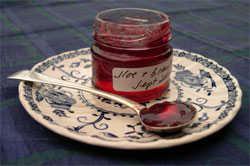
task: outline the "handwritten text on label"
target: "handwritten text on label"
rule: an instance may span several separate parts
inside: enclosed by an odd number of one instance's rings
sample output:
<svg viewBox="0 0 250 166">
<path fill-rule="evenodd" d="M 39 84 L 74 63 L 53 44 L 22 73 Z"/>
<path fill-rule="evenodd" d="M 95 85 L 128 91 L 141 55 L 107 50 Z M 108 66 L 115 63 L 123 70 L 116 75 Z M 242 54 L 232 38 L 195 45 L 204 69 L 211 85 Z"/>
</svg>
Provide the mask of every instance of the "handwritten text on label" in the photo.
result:
<svg viewBox="0 0 250 166">
<path fill-rule="evenodd" d="M 135 68 L 113 68 L 112 72 L 113 78 L 113 88 L 118 91 L 136 91 L 149 90 L 154 88 L 169 80 L 169 76 L 171 71 L 171 60 L 170 60 L 157 65 L 147 67 Z"/>
</svg>

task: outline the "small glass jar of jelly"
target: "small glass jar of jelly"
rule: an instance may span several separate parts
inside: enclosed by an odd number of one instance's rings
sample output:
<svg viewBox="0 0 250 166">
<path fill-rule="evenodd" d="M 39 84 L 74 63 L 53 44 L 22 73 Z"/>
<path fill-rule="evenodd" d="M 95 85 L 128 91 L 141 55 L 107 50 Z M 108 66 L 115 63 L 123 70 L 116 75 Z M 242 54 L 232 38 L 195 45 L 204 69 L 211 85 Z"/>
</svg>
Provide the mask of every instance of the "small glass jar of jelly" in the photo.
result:
<svg viewBox="0 0 250 166">
<path fill-rule="evenodd" d="M 169 44 L 171 37 L 170 22 L 168 16 L 161 12 L 152 10 L 135 8 L 117 8 L 103 11 L 97 14 L 95 19 L 93 36 L 94 38 L 94 42 L 91 48 L 92 54 L 93 75 L 92 78 L 93 85 L 97 88 L 112 93 L 121 95 L 138 102 L 145 102 L 160 97 L 169 86 L 170 76 L 172 64 L 172 48 Z"/>
</svg>

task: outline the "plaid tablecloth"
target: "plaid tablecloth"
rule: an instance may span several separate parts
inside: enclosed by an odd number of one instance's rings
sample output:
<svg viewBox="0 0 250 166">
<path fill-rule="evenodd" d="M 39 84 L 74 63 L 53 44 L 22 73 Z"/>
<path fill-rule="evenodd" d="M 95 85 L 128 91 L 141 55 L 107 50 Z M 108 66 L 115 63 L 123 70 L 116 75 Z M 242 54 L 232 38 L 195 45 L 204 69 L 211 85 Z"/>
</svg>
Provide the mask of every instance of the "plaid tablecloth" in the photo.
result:
<svg viewBox="0 0 250 166">
<path fill-rule="evenodd" d="M 250 85 L 250 43 L 249 38 L 250 10 L 250 3 L 246 0 L 158 0 L 151 1 L 141 0 L 81 0 L 0 0 L 1 11 L 0 16 L 0 41 L 1 49 L 0 56 L 1 60 L 0 75 L 1 82 L 0 101 L 0 165 L 10 164 L 31 165 L 123 165 L 133 164 L 142 165 L 176 165 L 180 164 L 187 165 L 250 165 L 249 91 Z M 119 7 L 135 7 L 155 9 L 168 13 L 171 17 L 174 35 L 172 46 L 204 55 L 227 67 L 238 80 L 243 91 L 243 102 L 241 110 L 232 123 L 216 134 L 200 141 L 191 144 L 169 149 L 146 151 L 124 151 L 101 148 L 79 143 L 57 135 L 51 132 L 33 120 L 25 111 L 18 100 L 17 81 L 7 80 L 6 76 L 18 70 L 31 68 L 36 63 L 58 53 L 90 46 L 92 41 L 91 36 L 93 19 L 97 12 L 105 9 Z"/>
</svg>

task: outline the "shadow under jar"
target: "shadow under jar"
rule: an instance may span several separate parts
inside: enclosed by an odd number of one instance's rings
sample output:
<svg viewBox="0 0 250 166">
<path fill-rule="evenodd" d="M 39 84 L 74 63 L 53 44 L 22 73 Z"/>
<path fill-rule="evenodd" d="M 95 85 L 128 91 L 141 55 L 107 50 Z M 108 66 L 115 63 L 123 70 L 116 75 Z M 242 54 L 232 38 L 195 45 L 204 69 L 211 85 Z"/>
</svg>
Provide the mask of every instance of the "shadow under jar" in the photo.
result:
<svg viewBox="0 0 250 166">
<path fill-rule="evenodd" d="M 94 42 L 91 48 L 92 54 L 92 60 L 93 72 L 92 81 L 94 86 L 99 89 L 124 96 L 138 102 L 145 102 L 160 97 L 169 86 L 170 76 L 172 65 L 172 48 L 168 43 L 171 38 L 170 23 L 168 16 L 161 12 L 146 9 L 130 8 L 120 8 L 116 9 L 106 10 L 97 14 L 94 25 L 94 33 L 93 31 Z"/>
</svg>

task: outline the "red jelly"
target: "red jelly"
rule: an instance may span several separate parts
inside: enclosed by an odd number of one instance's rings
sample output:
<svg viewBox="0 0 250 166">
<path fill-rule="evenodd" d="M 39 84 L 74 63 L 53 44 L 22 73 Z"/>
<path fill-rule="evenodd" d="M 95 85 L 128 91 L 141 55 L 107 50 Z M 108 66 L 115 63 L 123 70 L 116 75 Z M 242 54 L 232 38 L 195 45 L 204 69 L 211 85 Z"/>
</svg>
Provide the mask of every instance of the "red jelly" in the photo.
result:
<svg viewBox="0 0 250 166">
<path fill-rule="evenodd" d="M 154 105 L 148 109 L 146 109 L 140 112 L 141 119 L 143 123 L 151 127 L 174 127 L 182 125 L 190 122 L 194 117 L 196 113 L 196 109 L 192 106 L 185 103 L 177 102 L 166 102 L 162 103 L 159 103 Z"/>
<path fill-rule="evenodd" d="M 93 67 L 93 72 L 92 81 L 94 86 L 102 90 L 121 95 L 139 102 L 145 102 L 156 98 L 162 95 L 164 91 L 168 89 L 172 63 L 172 48 L 168 43 L 171 38 L 170 24 L 168 16 L 161 12 L 146 9 L 128 8 L 120 8 L 103 11 L 97 14 L 94 26 L 94 42 L 91 49 L 93 59 L 92 63 Z"/>
</svg>

